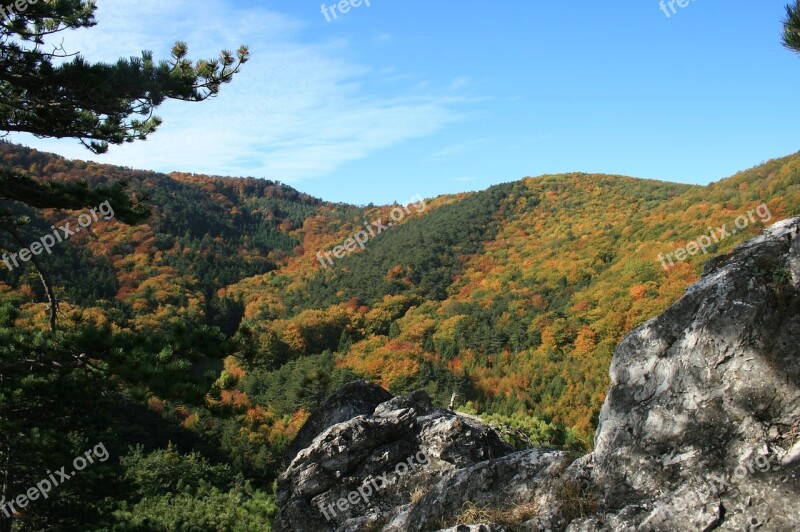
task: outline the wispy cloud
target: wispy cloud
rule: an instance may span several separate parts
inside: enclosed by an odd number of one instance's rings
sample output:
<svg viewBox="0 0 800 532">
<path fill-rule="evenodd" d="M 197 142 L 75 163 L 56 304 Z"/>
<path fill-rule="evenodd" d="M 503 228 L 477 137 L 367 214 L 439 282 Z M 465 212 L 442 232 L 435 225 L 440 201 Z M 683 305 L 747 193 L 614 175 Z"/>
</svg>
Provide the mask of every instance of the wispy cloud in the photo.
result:
<svg viewBox="0 0 800 532">
<path fill-rule="evenodd" d="M 470 83 L 469 79 L 465 77 L 458 77 L 451 82 L 449 89 L 452 91 L 456 91 L 461 89 L 467 87 Z"/>
<path fill-rule="evenodd" d="M 460 80 L 439 89 L 424 81 L 402 86 L 402 72 L 391 71 L 397 80 L 392 91 L 386 91 L 387 70 L 358 63 L 351 58 L 351 43 L 339 39 L 310 43 L 299 38 L 304 23 L 271 10 L 233 8 L 233 2 L 221 0 L 192 1 L 120 0 L 99 3 L 97 27 L 66 36 L 66 49 L 81 50 L 88 59 L 112 61 L 121 56 L 137 55 L 143 49 L 152 49 L 158 57 L 166 56 L 174 40 L 188 41 L 191 57 L 214 57 L 221 48 L 235 49 L 241 43 L 249 44 L 253 57 L 233 83 L 223 88 L 221 97 L 199 104 L 169 102 L 158 110 L 166 122 L 149 141 L 111 148 L 109 155 L 94 156 L 71 140 L 36 139 L 16 134 L 11 139 L 71 157 L 141 168 L 264 177 L 290 182 L 322 177 L 348 162 L 365 158 L 379 150 L 432 133 L 464 116 L 460 109 L 471 100 L 457 93 L 464 83 Z M 366 88 L 381 82 L 381 97 Z"/>
<path fill-rule="evenodd" d="M 481 139 L 476 139 L 468 141 L 447 146 L 431 154 L 431 158 L 448 158 L 462 153 L 476 146 L 487 143 L 489 139 L 483 138 Z"/>
</svg>

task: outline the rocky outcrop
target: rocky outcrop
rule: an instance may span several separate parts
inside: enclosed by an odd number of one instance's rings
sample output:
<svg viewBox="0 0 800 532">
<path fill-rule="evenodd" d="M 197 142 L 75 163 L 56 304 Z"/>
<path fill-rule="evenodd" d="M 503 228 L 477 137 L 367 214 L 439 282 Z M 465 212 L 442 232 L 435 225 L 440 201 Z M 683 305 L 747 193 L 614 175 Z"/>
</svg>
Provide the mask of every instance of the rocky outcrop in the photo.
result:
<svg viewBox="0 0 800 532">
<path fill-rule="evenodd" d="M 417 392 L 406 397 L 395 397 L 379 405 L 369 415 L 358 415 L 348 420 L 331 426 L 319 434 L 308 447 L 299 452 L 279 480 L 277 501 L 280 510 L 272 529 L 278 531 L 363 530 L 384 526 L 421 498 L 444 477 L 453 472 L 467 470 L 475 465 L 490 463 L 511 453 L 513 449 L 499 438 L 493 430 L 473 418 L 434 407 L 425 392 Z M 339 401 L 325 403 L 320 410 L 322 419 L 333 415 L 328 409 L 336 408 Z M 350 385 L 351 392 L 357 396 L 371 384 L 361 382 Z M 447 513 L 440 510 L 437 519 Z"/>
<path fill-rule="evenodd" d="M 800 530 L 800 250 L 800 218 L 777 223 L 761 235 L 707 265 L 702 279 L 665 313 L 639 327 L 624 339 L 614 356 L 610 370 L 612 384 L 600 416 L 594 452 L 576 460 L 563 451 L 539 448 L 514 453 L 493 431 L 474 418 L 433 407 L 424 393 L 383 401 L 373 408 L 369 401 L 344 413 L 336 411 L 369 384 L 352 384 L 349 392 L 323 407 L 279 483 L 277 530 L 495 531 L 512 530 L 645 530 Z"/>
<path fill-rule="evenodd" d="M 745 530 L 763 527 L 772 530 L 799 530 L 800 522 L 800 486 L 798 479 L 800 432 L 800 218 L 780 222 L 727 255 L 708 262 L 702 279 L 665 313 L 641 326 L 625 338 L 615 353 L 610 370 L 612 384 L 601 412 L 593 456 L 585 462 L 607 513 L 572 525 L 569 530 L 613 530 L 635 527 L 658 530 Z"/>
<path fill-rule="evenodd" d="M 393 398 L 391 394 L 376 384 L 361 380 L 353 382 L 345 385 L 325 401 L 324 405 L 310 416 L 284 453 L 284 466 L 288 465 L 301 450 L 309 446 L 316 437 L 326 429 L 334 425 L 351 419 L 357 416 L 372 414 L 377 406 Z"/>
</svg>

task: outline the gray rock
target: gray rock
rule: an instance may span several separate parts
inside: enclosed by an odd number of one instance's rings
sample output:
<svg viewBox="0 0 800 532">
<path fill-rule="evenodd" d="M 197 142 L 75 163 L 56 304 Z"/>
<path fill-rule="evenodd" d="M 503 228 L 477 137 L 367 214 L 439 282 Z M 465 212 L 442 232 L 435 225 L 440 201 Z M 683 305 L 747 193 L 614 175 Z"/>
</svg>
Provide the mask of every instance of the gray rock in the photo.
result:
<svg viewBox="0 0 800 532">
<path fill-rule="evenodd" d="M 487 524 L 472 524 L 470 525 L 459 525 L 445 529 L 441 529 L 436 532 L 511 532 L 511 529 L 503 525 Z"/>
<path fill-rule="evenodd" d="M 779 222 L 727 255 L 709 262 L 702 279 L 688 290 L 685 296 L 662 315 L 642 325 L 625 338 L 614 355 L 610 371 L 612 384 L 602 410 L 595 445 L 592 479 L 600 487 L 605 508 L 616 513 L 615 518 L 597 517 L 592 526 L 607 522 L 601 529 L 618 530 L 628 526 L 660 530 L 748 529 L 765 525 L 774 530 L 800 529 L 800 501 L 794 457 L 800 412 L 800 239 L 796 237 L 800 219 Z M 575 525 L 569 530 L 584 530 Z"/>
<path fill-rule="evenodd" d="M 460 514 L 466 502 L 478 508 L 504 509 L 527 504 L 545 507 L 554 505 L 555 486 L 564 470 L 573 460 L 566 452 L 539 448 L 518 452 L 502 458 L 482 462 L 466 468 L 454 470 L 447 474 L 416 503 L 397 515 L 383 530 L 387 532 L 395 532 L 423 530 L 431 524 L 449 521 Z M 553 525 L 548 518 L 545 524 Z"/>
<path fill-rule="evenodd" d="M 371 415 L 360 415 L 324 429 L 308 447 L 300 451 L 279 479 L 277 502 L 280 509 L 273 526 L 276 531 L 364 530 L 382 526 L 440 480 L 446 473 L 505 456 L 514 451 L 492 429 L 468 417 L 434 407 L 425 392 L 416 392 L 407 397 L 394 397 L 378 406 Z M 334 417 L 323 410 L 319 419 Z M 359 500 L 359 487 L 363 494 Z"/>
<path fill-rule="evenodd" d="M 391 394 L 376 384 L 362 380 L 348 383 L 326 400 L 322 406 L 310 416 L 293 441 L 287 448 L 283 455 L 284 466 L 288 465 L 300 451 L 310 445 L 314 438 L 327 428 L 335 424 L 346 421 L 360 415 L 367 415 L 372 414 L 377 406 L 392 398 Z"/>
</svg>

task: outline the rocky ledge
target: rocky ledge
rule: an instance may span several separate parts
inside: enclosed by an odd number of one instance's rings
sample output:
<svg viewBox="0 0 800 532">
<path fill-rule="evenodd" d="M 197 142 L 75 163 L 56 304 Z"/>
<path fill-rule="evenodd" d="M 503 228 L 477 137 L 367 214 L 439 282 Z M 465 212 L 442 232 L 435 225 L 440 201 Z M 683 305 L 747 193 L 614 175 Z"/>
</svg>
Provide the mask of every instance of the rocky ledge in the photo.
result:
<svg viewBox="0 0 800 532">
<path fill-rule="evenodd" d="M 612 384 L 601 412 L 594 453 L 578 458 L 562 451 L 540 447 L 516 453 L 491 429 L 473 417 L 434 407 L 424 392 L 396 398 L 369 382 L 352 383 L 332 398 L 310 419 L 292 450 L 293 457 L 279 481 L 276 531 L 365 530 L 406 531 L 495 531 L 514 530 L 547 531 L 800 530 L 800 224 L 800 217 L 777 223 L 757 237 L 707 264 L 702 279 L 665 313 L 632 331 L 617 348 L 610 370 Z"/>
</svg>

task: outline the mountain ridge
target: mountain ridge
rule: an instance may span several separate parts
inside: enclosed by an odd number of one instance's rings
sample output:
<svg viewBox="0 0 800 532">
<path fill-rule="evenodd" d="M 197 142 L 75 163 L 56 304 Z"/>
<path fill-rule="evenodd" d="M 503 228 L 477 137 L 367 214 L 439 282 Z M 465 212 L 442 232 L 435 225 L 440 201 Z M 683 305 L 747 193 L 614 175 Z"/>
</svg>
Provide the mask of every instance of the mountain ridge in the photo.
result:
<svg viewBox="0 0 800 532">
<path fill-rule="evenodd" d="M 501 421 L 526 432 L 532 441 L 588 449 L 609 382 L 607 372 L 614 349 L 624 335 L 677 301 L 708 259 L 759 233 L 766 224 L 800 212 L 800 153 L 776 159 L 704 187 L 588 172 L 548 175 L 497 185 L 483 191 L 425 199 L 425 211 L 408 213 L 400 222 L 325 269 L 317 259 L 317 252 L 330 251 L 373 221 L 390 219 L 393 205 L 360 207 L 326 202 L 279 183 L 248 178 L 220 178 L 180 173 L 170 175 L 76 162 L 2 142 L 0 152 L 6 164 L 43 179 L 88 180 L 92 185 L 124 179 L 135 198 L 149 198 L 154 214 L 146 223 L 130 227 L 113 220 L 92 227 L 93 236 L 80 235 L 43 260 L 56 278 L 60 293 L 69 299 L 60 322 L 68 330 L 87 324 L 146 335 L 178 329 L 218 328 L 228 341 L 215 346 L 218 359 L 192 362 L 194 369 L 204 375 L 209 399 L 191 407 L 190 414 L 235 421 L 244 438 L 290 439 L 309 412 L 346 380 L 367 378 L 398 394 L 425 389 L 437 404 L 445 406 L 456 391 L 461 409 Z M 46 323 L 43 294 L 31 271 L 0 272 L 1 304 L 13 306 L 15 327 L 34 331 Z M 664 271 L 658 257 L 675 250 L 761 205 L 768 207 L 769 221 L 751 217 L 744 229 Z M 45 211 L 32 214 L 28 238 L 70 214 Z M 286 443 L 277 443 L 270 463 L 277 464 Z M 263 475 L 274 476 L 274 464 L 263 469 Z"/>
</svg>

